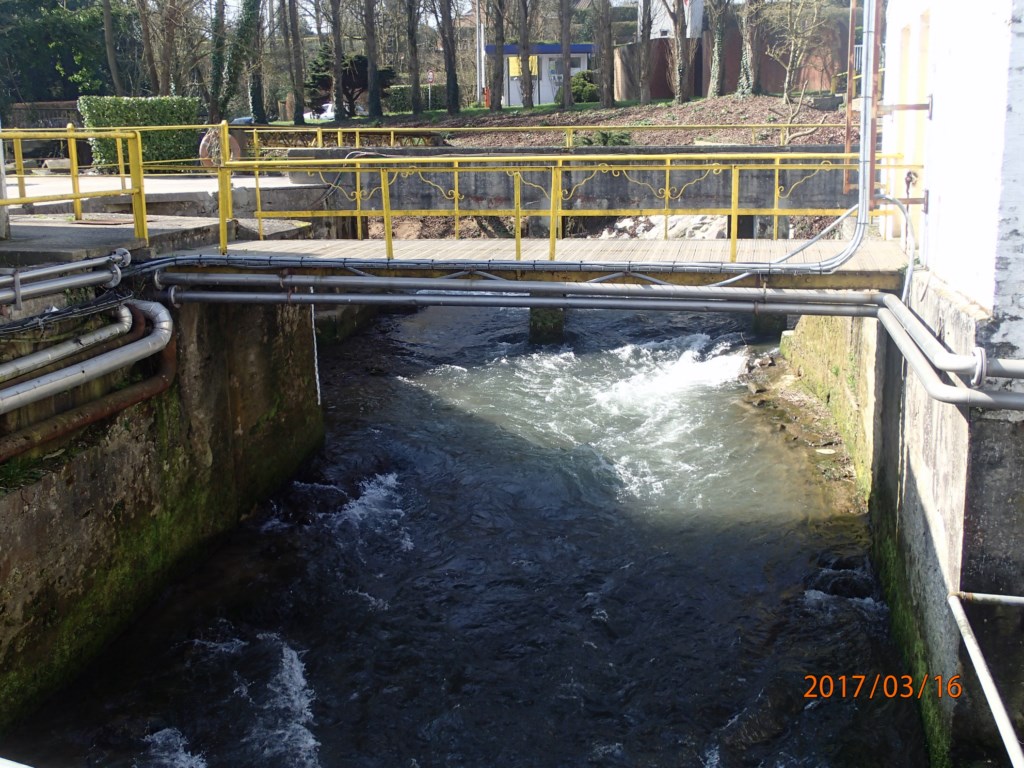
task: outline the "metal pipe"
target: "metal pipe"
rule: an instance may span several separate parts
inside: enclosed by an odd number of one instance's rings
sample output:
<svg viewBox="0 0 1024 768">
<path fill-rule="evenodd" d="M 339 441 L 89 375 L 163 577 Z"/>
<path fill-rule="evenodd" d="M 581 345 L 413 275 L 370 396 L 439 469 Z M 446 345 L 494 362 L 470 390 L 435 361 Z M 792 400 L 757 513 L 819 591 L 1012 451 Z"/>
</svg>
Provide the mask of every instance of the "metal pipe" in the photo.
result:
<svg viewBox="0 0 1024 768">
<path fill-rule="evenodd" d="M 125 346 L 70 367 L 65 368 L 4 389 L 0 389 L 0 414 L 7 413 L 24 406 L 68 390 L 130 365 L 163 349 L 170 342 L 173 332 L 173 325 L 169 311 L 156 302 L 132 301 L 131 305 L 139 309 L 154 326 L 149 334 L 135 343 Z"/>
<path fill-rule="evenodd" d="M 1018 607 L 1024 607 L 1024 597 L 1016 596 L 992 594 L 967 592 L 964 591 L 953 593 L 962 600 L 974 603 L 1008 605 Z"/>
<path fill-rule="evenodd" d="M 926 357 L 914 342 L 912 338 L 889 309 L 881 308 L 877 310 L 877 317 L 916 374 L 929 396 L 939 401 L 957 405 L 990 409 L 1024 410 L 1024 393 L 971 389 L 944 384 L 940 379 Z"/>
<path fill-rule="evenodd" d="M 0 304 L 16 304 L 27 299 L 56 294 L 71 289 L 96 286 L 115 287 L 120 281 L 120 271 L 114 266 L 115 272 L 92 272 L 36 282 L 11 288 L 0 288 Z"/>
<path fill-rule="evenodd" d="M 635 284 L 553 281 L 526 281 L 472 278 L 460 279 L 404 278 L 304 275 L 274 275 L 243 273 L 172 273 L 160 272 L 155 278 L 156 287 L 175 286 L 228 286 L 278 288 L 312 287 L 383 291 L 452 291 L 576 295 L 714 299 L 839 304 L 876 305 L 880 303 L 882 294 L 875 292 L 794 290 L 759 288 L 719 288 L 707 286 L 682 286 L 659 284 Z"/>
<path fill-rule="evenodd" d="M 1024 768 L 1024 755 L 1012 724 L 973 630 L 957 594 L 950 594 L 947 600 L 973 665 L 1013 768 Z"/>
<path fill-rule="evenodd" d="M 168 389 L 176 376 L 177 366 L 176 344 L 173 337 L 158 355 L 159 366 L 156 374 L 145 380 L 108 394 L 94 401 L 60 414 L 13 434 L 0 437 L 0 463 L 13 457 L 51 441 L 75 432 L 85 427 L 114 415 L 134 405 L 149 399 Z"/>
<path fill-rule="evenodd" d="M 183 291 L 172 285 L 162 296 L 172 303 L 227 303 L 307 305 L 312 304 L 345 304 L 430 306 L 603 309 L 749 313 L 760 314 L 786 314 L 839 315 L 861 317 L 874 317 L 877 310 L 871 306 L 839 306 L 787 303 L 765 303 L 753 301 L 708 301 L 673 299 L 650 299 L 594 297 L 554 297 L 510 295 L 501 293 L 468 296 L 444 294 L 384 294 L 292 293 L 208 291 Z"/>
<path fill-rule="evenodd" d="M 82 350 L 107 340 L 126 334 L 132 326 L 132 316 L 128 307 L 122 306 L 117 309 L 119 320 L 72 339 L 4 363 L 0 364 L 0 382 L 46 366 L 52 363 L 69 357 Z"/>
<path fill-rule="evenodd" d="M 69 263 L 61 263 L 18 271 L 18 279 L 23 284 L 55 275 L 82 271 L 96 267 L 109 267 L 113 264 L 119 267 L 127 267 L 131 262 L 131 255 L 129 251 L 122 248 L 118 248 L 108 256 L 91 258 Z M 0 287 L 9 286 L 15 284 L 15 277 L 12 273 L 5 275 L 0 275 Z"/>
<path fill-rule="evenodd" d="M 901 325 L 910 335 L 916 344 L 932 363 L 934 367 L 946 372 L 964 375 L 973 375 L 978 371 L 979 359 L 975 356 L 958 354 L 947 351 L 934 336 L 929 328 L 904 304 L 894 295 L 882 294 L 882 305 L 898 319 Z M 1024 378 L 1024 360 L 1017 360 L 1002 358 L 991 358 L 984 362 L 985 371 L 989 376 L 1011 378 Z"/>
</svg>

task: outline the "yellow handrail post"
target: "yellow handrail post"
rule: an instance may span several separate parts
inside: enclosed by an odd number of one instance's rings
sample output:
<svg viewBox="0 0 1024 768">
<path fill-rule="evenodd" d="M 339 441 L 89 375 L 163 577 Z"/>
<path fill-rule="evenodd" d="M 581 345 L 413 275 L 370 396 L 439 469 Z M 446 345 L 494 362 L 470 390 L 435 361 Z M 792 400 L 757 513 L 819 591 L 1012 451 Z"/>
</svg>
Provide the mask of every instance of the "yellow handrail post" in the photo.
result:
<svg viewBox="0 0 1024 768">
<path fill-rule="evenodd" d="M 355 136 L 354 146 L 357 148 L 361 148 L 361 130 L 356 128 L 354 132 Z"/>
<path fill-rule="evenodd" d="M 387 169 L 383 167 L 380 171 L 381 183 L 382 203 L 384 218 L 384 232 L 386 248 L 386 255 L 388 260 L 393 260 L 392 226 L 390 202 L 389 175 Z"/>
<path fill-rule="evenodd" d="M 396 134 L 394 130 L 390 131 L 390 146 L 393 147 L 397 144 L 395 144 Z"/>
<path fill-rule="evenodd" d="M 25 175 L 22 142 L 21 138 L 15 138 L 13 141 L 14 149 L 15 167 L 18 184 L 19 196 L 23 198 L 27 197 Z"/>
<path fill-rule="evenodd" d="M 357 160 L 355 166 L 356 226 L 358 240 L 363 240 L 363 229 L 362 225 L 363 221 L 361 213 L 362 209 L 362 187 L 361 182 L 362 178 L 361 167 L 362 163 Z"/>
<path fill-rule="evenodd" d="M 669 207 L 671 195 L 670 178 L 671 180 L 671 159 L 665 158 L 665 165 L 664 204 L 664 222 L 663 239 L 667 241 L 669 233 Z"/>
<path fill-rule="evenodd" d="M 229 165 L 231 161 L 229 123 L 225 120 L 220 123 L 220 148 L 221 160 L 218 170 L 218 179 L 220 199 L 220 208 L 225 212 L 222 227 L 222 252 L 226 254 L 227 242 L 227 230 L 226 221 L 233 218 L 233 199 L 231 179 L 231 170 Z"/>
<path fill-rule="evenodd" d="M 260 241 L 264 240 L 264 226 L 262 212 L 262 208 L 261 191 L 258 166 L 258 161 L 254 168 L 255 202 L 255 214 L 257 219 L 258 237 Z"/>
<path fill-rule="evenodd" d="M 514 219 L 516 260 L 520 261 L 522 256 L 521 251 L 521 171 L 514 171 L 514 207 L 515 221 Z"/>
<path fill-rule="evenodd" d="M 780 198 L 781 191 L 780 184 L 780 176 L 781 158 L 776 156 L 774 162 L 774 189 L 773 212 L 773 240 L 778 240 Z"/>
<path fill-rule="evenodd" d="M 570 127 L 567 127 L 565 136 L 566 142 L 565 147 L 570 149 L 573 145 L 574 135 L 574 128 Z"/>
<path fill-rule="evenodd" d="M 730 225 L 730 262 L 735 262 L 737 259 L 738 241 L 739 197 L 739 167 L 736 165 L 731 165 L 731 202 Z"/>
<path fill-rule="evenodd" d="M 78 172 L 78 165 L 77 148 L 74 135 L 75 131 L 75 127 L 72 123 L 68 123 L 67 128 L 68 136 L 67 140 L 73 198 L 73 203 L 74 217 L 77 222 L 83 220 L 82 204 L 80 194 L 80 186 Z"/>
<path fill-rule="evenodd" d="M 254 159 L 258 162 L 261 156 L 261 152 L 259 136 L 259 133 L 255 128 L 252 132 L 253 136 L 252 141 L 252 154 Z"/>
<path fill-rule="evenodd" d="M 131 186 L 132 206 L 134 220 L 135 236 L 149 245 L 148 230 L 146 218 L 146 203 L 144 187 L 143 158 L 141 133 L 136 130 L 128 141 L 128 149 L 130 170 L 132 182 Z"/>
<path fill-rule="evenodd" d="M 561 177 L 562 161 L 558 159 L 552 169 L 551 191 L 549 227 L 549 260 L 555 260 L 557 232 L 560 219 L 561 207 Z"/>
<path fill-rule="evenodd" d="M 124 162 L 123 141 L 119 136 L 115 141 L 118 167 L 118 172 L 122 191 L 126 190 L 126 178 Z"/>
<path fill-rule="evenodd" d="M 317 127 L 316 131 L 316 135 L 317 147 L 320 148 L 324 147 L 323 140 L 323 130 L 321 127 Z"/>
<path fill-rule="evenodd" d="M 454 227 L 454 236 L 456 240 L 459 238 L 460 228 L 459 185 L 459 173 L 458 171 L 459 165 L 458 161 L 453 161 L 453 187 Z"/>
</svg>

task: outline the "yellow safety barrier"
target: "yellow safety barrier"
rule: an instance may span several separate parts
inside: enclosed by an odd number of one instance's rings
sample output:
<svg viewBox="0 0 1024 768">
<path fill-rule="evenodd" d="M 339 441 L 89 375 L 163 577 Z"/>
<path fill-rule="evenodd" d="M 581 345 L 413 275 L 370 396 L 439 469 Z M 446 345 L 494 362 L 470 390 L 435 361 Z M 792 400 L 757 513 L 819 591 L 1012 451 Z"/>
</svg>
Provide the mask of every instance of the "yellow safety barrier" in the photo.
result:
<svg viewBox="0 0 1024 768">
<path fill-rule="evenodd" d="M 549 219 L 550 236 L 549 258 L 554 259 L 564 217 L 664 215 L 664 237 L 668 238 L 668 216 L 682 214 L 710 214 L 730 217 L 730 252 L 736 259 L 739 216 L 769 216 L 774 220 L 773 234 L 777 238 L 779 216 L 836 216 L 846 209 L 799 206 L 793 192 L 815 175 L 857 169 L 854 153 L 783 153 L 631 154 L 533 154 L 494 156 L 450 155 L 443 157 L 252 160 L 224 160 L 218 170 L 221 184 L 220 247 L 226 254 L 232 173 L 247 173 L 256 176 L 257 219 L 282 218 L 312 219 L 337 216 L 354 218 L 362 236 L 362 220 L 383 217 L 386 257 L 393 258 L 391 226 L 394 217 L 454 217 L 457 237 L 460 219 L 469 216 L 504 216 L 514 218 L 517 259 L 521 253 L 520 232 L 523 218 L 541 216 Z M 315 210 L 264 210 L 259 192 L 260 173 L 300 173 L 317 175 L 327 188 L 341 194 L 345 206 Z M 511 206 L 466 206 L 462 186 L 468 175 L 503 173 L 512 178 Z M 598 175 L 617 177 L 623 184 L 636 186 L 641 197 L 658 205 L 596 207 L 580 193 Z M 401 207 L 392 189 L 399 179 L 417 178 L 451 206 L 425 209 Z M 743 205 L 743 177 L 754 172 L 771 173 L 774 180 L 771 205 Z M 717 207 L 688 203 L 702 182 L 728 173 L 729 204 Z M 534 198 L 547 199 L 546 209 L 524 208 L 523 185 L 534 188 Z M 656 185 L 638 175 L 658 172 L 663 180 Z M 584 177 L 569 186 L 564 183 L 569 172 Z M 537 184 L 537 174 L 546 175 L 546 183 Z M 345 186 L 338 184 L 343 174 L 348 176 Z M 783 173 L 787 174 L 788 185 L 783 184 Z"/>
<path fill-rule="evenodd" d="M 72 201 L 75 220 L 83 220 L 82 200 L 89 198 L 121 196 L 127 193 L 131 196 L 135 236 L 148 244 L 148 229 L 146 221 L 142 143 L 140 132 L 136 130 L 95 130 L 79 129 L 69 123 L 65 130 L 0 130 L 0 141 L 13 144 L 18 197 L 0 199 L 0 205 L 9 206 L 62 201 Z M 27 141 L 54 141 L 64 143 L 69 163 L 69 180 L 70 191 L 43 195 L 28 194 L 24 163 L 23 143 Z M 118 189 L 83 190 L 76 141 L 93 138 L 112 139 L 117 142 L 120 183 Z M 128 166 L 124 165 L 123 146 L 128 150 Z"/>
</svg>

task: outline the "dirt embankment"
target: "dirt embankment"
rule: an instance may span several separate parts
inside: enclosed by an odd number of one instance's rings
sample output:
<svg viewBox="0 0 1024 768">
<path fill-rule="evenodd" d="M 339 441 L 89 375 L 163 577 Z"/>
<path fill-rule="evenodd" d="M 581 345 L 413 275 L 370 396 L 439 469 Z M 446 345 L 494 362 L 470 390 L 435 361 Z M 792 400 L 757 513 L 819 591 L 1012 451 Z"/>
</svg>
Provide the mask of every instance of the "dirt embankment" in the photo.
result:
<svg viewBox="0 0 1024 768">
<path fill-rule="evenodd" d="M 497 147 L 560 145 L 565 141 L 561 133 L 546 131 L 529 132 L 521 130 L 528 127 L 582 126 L 629 132 L 629 144 L 648 146 L 676 146 L 703 143 L 779 145 L 781 128 L 788 124 L 819 126 L 812 129 L 799 127 L 791 129 L 789 143 L 798 145 L 815 144 L 843 144 L 845 137 L 845 109 L 819 110 L 806 105 L 791 119 L 793 108 L 784 104 L 780 98 L 767 96 L 740 98 L 726 96 L 695 101 L 680 105 L 662 104 L 604 109 L 536 113 L 510 107 L 496 113 L 448 116 L 431 123 L 412 116 L 388 116 L 383 123 L 390 127 L 421 127 L 442 132 L 446 129 L 473 127 L 500 129 L 483 137 L 449 136 L 448 143 L 457 146 L 482 146 Z M 663 130 L 650 130 L 651 126 L 680 126 Z M 857 123 L 855 119 L 852 140 L 857 141 Z M 743 127 L 752 125 L 770 126 L 762 128 Z"/>
</svg>

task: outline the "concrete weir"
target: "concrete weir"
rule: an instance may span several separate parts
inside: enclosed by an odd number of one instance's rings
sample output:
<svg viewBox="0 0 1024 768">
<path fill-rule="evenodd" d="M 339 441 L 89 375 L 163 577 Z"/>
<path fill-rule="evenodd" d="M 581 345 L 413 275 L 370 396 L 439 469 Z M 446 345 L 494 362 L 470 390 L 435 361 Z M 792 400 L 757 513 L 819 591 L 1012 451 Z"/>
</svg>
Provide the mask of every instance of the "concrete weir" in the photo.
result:
<svg viewBox="0 0 1024 768">
<path fill-rule="evenodd" d="M 174 311 L 177 376 L 165 393 L 122 411 L 69 443 L 43 447 L 42 465 L 16 458 L 4 468 L 39 478 L 0 498 L 0 729 L 72 677 L 157 595 L 173 575 L 206 551 L 260 500 L 289 478 L 322 440 L 323 428 L 315 375 L 312 313 L 308 307 L 190 306 Z"/>
</svg>

